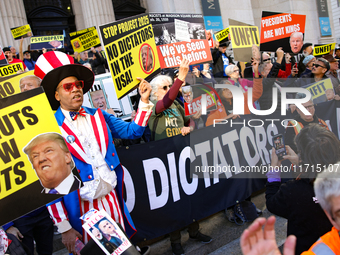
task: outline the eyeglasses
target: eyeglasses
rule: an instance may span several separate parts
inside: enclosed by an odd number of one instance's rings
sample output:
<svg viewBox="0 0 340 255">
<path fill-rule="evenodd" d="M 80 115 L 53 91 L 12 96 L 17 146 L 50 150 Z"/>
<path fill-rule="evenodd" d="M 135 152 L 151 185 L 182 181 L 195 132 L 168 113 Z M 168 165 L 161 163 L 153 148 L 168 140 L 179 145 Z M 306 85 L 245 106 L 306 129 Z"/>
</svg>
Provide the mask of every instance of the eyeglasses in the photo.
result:
<svg viewBox="0 0 340 255">
<path fill-rule="evenodd" d="M 73 87 L 76 87 L 78 89 L 83 89 L 84 85 L 84 81 L 83 80 L 79 80 L 74 82 L 68 83 L 66 83 L 62 84 L 63 87 L 66 92 L 68 92 L 72 91 Z M 57 87 L 56 89 L 57 91 L 59 87 Z"/>
<path fill-rule="evenodd" d="M 315 108 L 314 107 L 314 103 L 313 105 L 305 106 L 304 107 L 308 110 Z"/>
<path fill-rule="evenodd" d="M 313 66 L 317 68 L 320 67 L 325 68 L 327 67 L 321 66 L 323 65 L 315 64 L 314 62 Z"/>
<path fill-rule="evenodd" d="M 239 72 L 239 69 L 236 69 L 232 72 Z"/>
<path fill-rule="evenodd" d="M 172 85 L 167 85 L 169 86 L 165 86 L 161 87 L 164 91 L 166 91 L 171 88 Z"/>
</svg>

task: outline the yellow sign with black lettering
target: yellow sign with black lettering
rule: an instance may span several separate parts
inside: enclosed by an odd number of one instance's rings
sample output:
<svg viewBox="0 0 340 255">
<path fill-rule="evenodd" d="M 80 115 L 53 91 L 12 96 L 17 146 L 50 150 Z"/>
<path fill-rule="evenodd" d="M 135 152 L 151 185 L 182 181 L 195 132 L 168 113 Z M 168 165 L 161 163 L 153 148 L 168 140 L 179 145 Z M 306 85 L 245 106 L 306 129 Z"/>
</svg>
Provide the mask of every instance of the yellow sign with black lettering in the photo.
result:
<svg viewBox="0 0 340 255">
<path fill-rule="evenodd" d="M 313 103 L 320 103 L 325 102 L 329 100 L 333 99 L 334 95 L 334 91 L 332 83 L 330 78 L 328 78 L 315 83 L 304 86 L 303 87 L 310 91 L 311 95 L 312 95 Z"/>
<path fill-rule="evenodd" d="M 230 34 L 231 32 L 232 47 L 235 48 L 251 48 L 254 44 L 258 46 L 260 45 L 260 42 L 258 28 L 257 26 L 230 26 L 229 29 Z"/>
<path fill-rule="evenodd" d="M 4 98 L 0 100 L 0 108 L 1 112 L 0 121 L 0 136 L 1 140 L 0 147 L 0 207 L 8 209 L 0 211 L 0 225 L 19 217 L 56 199 L 61 196 L 42 193 L 43 188 L 27 155 L 24 153 L 23 148 L 34 138 L 40 134 L 52 132 L 61 133 L 43 89 L 40 87 L 35 89 Z M 50 164 L 45 158 L 46 165 Z"/>
<path fill-rule="evenodd" d="M 335 48 L 336 43 L 330 43 L 332 44 L 315 45 L 314 46 L 313 55 L 315 56 L 319 56 L 328 54 L 332 51 L 330 50 L 334 50 Z"/>
<path fill-rule="evenodd" d="M 229 28 L 225 28 L 227 29 L 224 29 L 214 34 L 215 36 L 217 41 L 220 42 L 228 38 L 229 32 Z"/>
<path fill-rule="evenodd" d="M 55 35 L 51 36 L 41 36 L 37 37 L 39 36 L 33 37 L 31 39 L 31 44 L 46 42 L 55 41 L 53 40 L 59 41 L 63 41 L 64 37 L 63 35 Z"/>
<path fill-rule="evenodd" d="M 34 74 L 34 70 L 27 72 L 25 72 L 20 74 L 14 75 L 10 77 L 6 77 L 0 78 L 0 99 L 3 98 L 16 94 L 20 92 L 20 79 L 28 75 L 32 75 Z"/>
<path fill-rule="evenodd" d="M 0 76 L 4 77 L 5 76 L 9 76 L 15 74 L 19 71 L 24 71 L 23 64 L 21 63 L 14 63 L 16 64 L 11 64 L 4 66 L 0 67 Z"/>
<path fill-rule="evenodd" d="M 22 38 L 20 37 L 27 38 L 25 37 L 30 37 L 32 36 L 32 32 L 29 24 L 23 26 L 12 28 L 11 27 L 11 32 L 14 39 L 17 40 Z"/>
<path fill-rule="evenodd" d="M 1 138 L 0 151 L 1 172 L 0 179 L 0 200 L 33 183 L 39 180 L 27 156 L 22 150 L 27 145 L 31 139 L 40 134 L 46 132 L 54 132 L 61 133 L 46 96 L 39 87 L 40 93 L 24 100 L 27 96 L 27 92 L 18 94 L 8 98 L 1 99 L 1 106 L 2 104 L 0 121 L 3 125 L 0 125 L 0 134 Z"/>
<path fill-rule="evenodd" d="M 99 38 L 98 33 L 95 27 L 94 27 L 79 31 L 72 33 L 70 33 L 72 48 L 73 46 L 74 51 L 79 53 L 97 46 L 101 43 Z"/>
<path fill-rule="evenodd" d="M 144 14 L 112 23 L 100 26 L 100 30 L 103 41 L 108 62 L 118 99 L 123 97 L 136 88 L 140 81 L 136 79 L 138 77 L 149 80 L 158 73 L 160 72 L 160 65 L 152 26 L 149 19 L 149 15 Z"/>
</svg>

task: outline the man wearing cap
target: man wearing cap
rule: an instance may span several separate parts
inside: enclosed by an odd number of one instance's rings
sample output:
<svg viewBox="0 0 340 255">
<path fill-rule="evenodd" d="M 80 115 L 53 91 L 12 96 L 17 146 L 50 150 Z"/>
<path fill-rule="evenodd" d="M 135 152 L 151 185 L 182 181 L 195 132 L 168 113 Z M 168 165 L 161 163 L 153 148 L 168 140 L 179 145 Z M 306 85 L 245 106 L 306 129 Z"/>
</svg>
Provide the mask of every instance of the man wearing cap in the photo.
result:
<svg viewBox="0 0 340 255">
<path fill-rule="evenodd" d="M 224 71 L 226 67 L 230 64 L 234 64 L 234 63 L 231 58 L 231 57 L 226 54 L 226 50 L 228 45 L 228 43 L 220 43 L 216 42 L 216 48 L 211 50 L 213 61 L 213 74 L 215 78 L 221 78 L 226 77 L 226 75 Z"/>
<path fill-rule="evenodd" d="M 326 72 L 326 76 L 331 79 L 333 87 L 337 95 L 340 95 L 340 90 L 339 85 L 340 85 L 337 74 L 338 66 L 338 59 L 334 58 L 332 55 L 328 54 L 323 56 L 324 59 L 328 60 L 328 61 L 330 64 L 330 68 L 328 72 Z"/>
<path fill-rule="evenodd" d="M 315 64 L 316 59 L 313 55 L 309 55 L 305 57 L 302 62 L 305 67 L 305 69 L 301 74 L 301 76 L 303 76 L 311 73 L 314 62 Z M 293 77 L 297 74 L 296 73 L 295 71 L 293 75 L 293 71 L 292 73 L 292 77 Z"/>
<path fill-rule="evenodd" d="M 36 62 L 31 59 L 31 52 L 27 50 L 28 51 L 24 51 L 23 54 L 23 61 L 25 65 L 26 65 L 29 70 L 34 70 L 35 64 Z"/>
<path fill-rule="evenodd" d="M 82 223 L 79 218 L 91 208 L 99 210 L 105 210 L 116 222 L 120 223 L 130 238 L 136 231 L 134 225 L 123 199 L 123 170 L 113 143 L 112 137 L 127 139 L 132 139 L 141 137 L 151 113 L 153 104 L 149 102 L 151 87 L 147 82 L 139 78 L 141 82 L 139 87 L 141 99 L 135 119 L 131 122 L 126 122 L 99 109 L 82 107 L 84 93 L 88 92 L 94 81 L 94 75 L 92 71 L 81 65 L 73 64 L 73 58 L 59 51 L 51 51 L 40 56 L 36 63 L 35 75 L 43 79 L 41 85 L 44 89 L 52 109 L 56 111 L 55 116 L 63 136 L 71 153 L 84 185 L 78 192 L 72 192 L 48 206 L 49 211 L 59 231 L 62 235 L 62 240 L 69 252 L 75 252 L 75 245 L 76 237 L 81 238 L 83 232 Z M 83 240 L 86 244 L 89 239 L 88 235 L 83 234 Z"/>
<path fill-rule="evenodd" d="M 22 71 L 28 70 L 24 62 L 21 60 L 13 57 L 13 53 L 11 52 L 10 48 L 6 47 L 2 49 L 4 50 L 3 51 L 7 59 L 8 63 L 9 64 L 22 63 L 23 65 L 24 70 Z"/>
</svg>

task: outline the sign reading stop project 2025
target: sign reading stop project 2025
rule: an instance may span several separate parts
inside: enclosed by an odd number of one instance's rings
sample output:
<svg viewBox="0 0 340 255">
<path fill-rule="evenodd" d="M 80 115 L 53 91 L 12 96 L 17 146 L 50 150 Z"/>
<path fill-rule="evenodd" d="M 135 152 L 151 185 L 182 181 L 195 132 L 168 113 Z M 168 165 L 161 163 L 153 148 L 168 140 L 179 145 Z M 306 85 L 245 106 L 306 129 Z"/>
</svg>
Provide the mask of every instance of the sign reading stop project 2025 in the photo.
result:
<svg viewBox="0 0 340 255">
<path fill-rule="evenodd" d="M 140 81 L 136 79 L 138 77 L 149 80 L 160 72 L 160 65 L 158 60 L 158 56 L 154 38 L 154 34 L 152 26 L 150 23 L 149 15 L 140 15 L 125 19 L 116 22 L 100 26 L 100 30 L 108 62 L 118 99 L 123 97 L 136 88 Z"/>
</svg>

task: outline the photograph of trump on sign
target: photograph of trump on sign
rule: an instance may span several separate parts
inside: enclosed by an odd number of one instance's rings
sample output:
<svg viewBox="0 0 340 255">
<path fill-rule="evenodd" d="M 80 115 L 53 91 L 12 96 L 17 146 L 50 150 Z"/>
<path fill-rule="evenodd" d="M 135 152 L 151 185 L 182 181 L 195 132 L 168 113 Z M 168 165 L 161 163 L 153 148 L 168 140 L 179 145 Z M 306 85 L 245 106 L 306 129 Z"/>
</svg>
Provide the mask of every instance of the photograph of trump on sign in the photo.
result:
<svg viewBox="0 0 340 255">
<path fill-rule="evenodd" d="M 24 153 L 26 154 L 34 169 L 43 187 L 42 193 L 49 194 L 60 194 L 65 195 L 78 189 L 81 187 L 81 181 L 71 155 L 63 138 L 60 134 L 51 132 L 52 133 L 43 133 L 33 138 L 23 149 Z M 75 142 L 75 138 L 70 136 L 66 138 L 68 143 Z"/>
<path fill-rule="evenodd" d="M 277 48 L 282 47 L 282 51 L 296 54 L 301 53 L 304 37 L 305 29 L 305 25 L 306 15 L 302 15 L 286 13 L 277 13 L 273 12 L 263 11 L 262 14 L 261 25 L 260 50 L 263 51 L 275 52 Z"/>
</svg>

